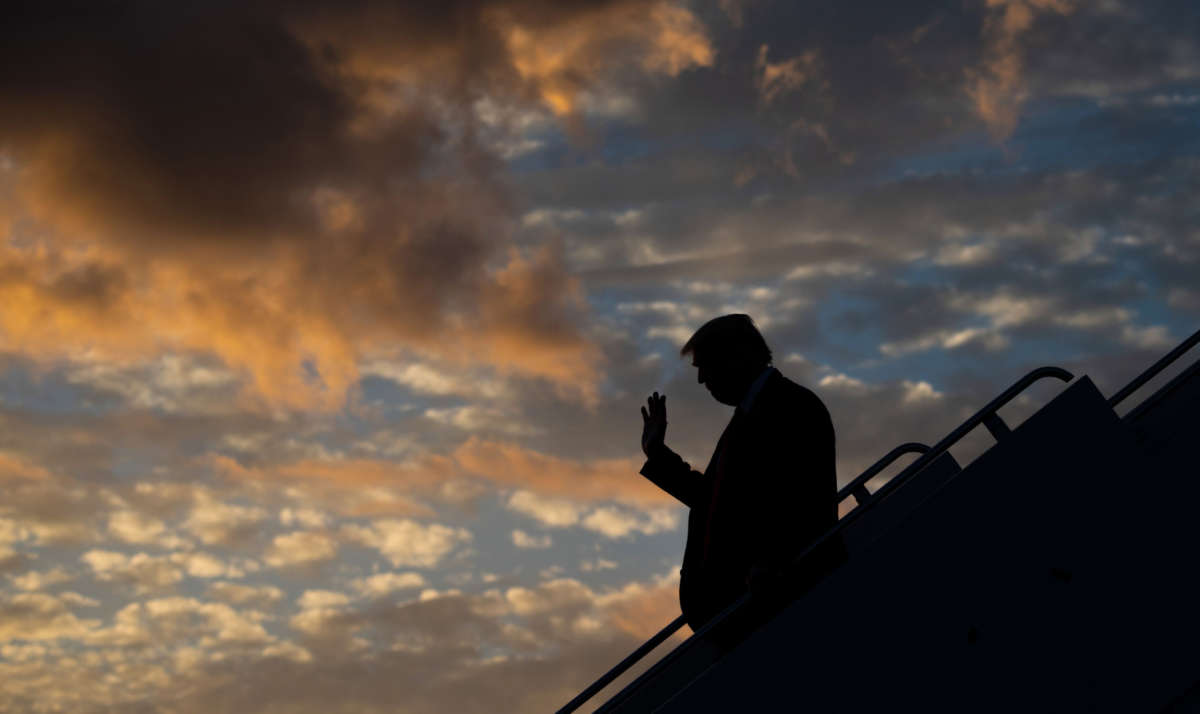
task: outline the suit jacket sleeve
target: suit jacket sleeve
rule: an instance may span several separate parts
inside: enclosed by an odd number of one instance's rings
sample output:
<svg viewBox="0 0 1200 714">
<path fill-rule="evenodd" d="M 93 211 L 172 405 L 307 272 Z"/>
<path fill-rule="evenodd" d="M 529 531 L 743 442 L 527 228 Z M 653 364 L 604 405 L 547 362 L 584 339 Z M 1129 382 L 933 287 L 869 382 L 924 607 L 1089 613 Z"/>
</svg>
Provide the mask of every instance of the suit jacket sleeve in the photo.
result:
<svg viewBox="0 0 1200 714">
<path fill-rule="evenodd" d="M 690 508 L 695 507 L 701 500 L 703 477 L 701 473 L 693 469 L 676 453 L 664 446 L 661 451 L 655 453 L 645 463 L 640 471 L 642 475 Z"/>
</svg>

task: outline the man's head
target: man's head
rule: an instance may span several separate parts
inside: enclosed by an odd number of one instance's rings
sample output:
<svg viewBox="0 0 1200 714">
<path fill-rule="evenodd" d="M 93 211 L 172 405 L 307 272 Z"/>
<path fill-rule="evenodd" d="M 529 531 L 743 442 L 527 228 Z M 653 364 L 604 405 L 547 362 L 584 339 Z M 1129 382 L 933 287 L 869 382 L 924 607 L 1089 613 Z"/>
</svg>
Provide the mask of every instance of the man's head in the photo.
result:
<svg viewBox="0 0 1200 714">
<path fill-rule="evenodd" d="M 771 362 L 771 351 L 750 317 L 744 314 L 730 314 L 713 319 L 700 327 L 681 349 L 681 356 L 692 356 L 693 364 L 698 370 L 698 381 L 706 387 L 717 401 L 732 406 L 738 405 L 755 379 Z"/>
</svg>

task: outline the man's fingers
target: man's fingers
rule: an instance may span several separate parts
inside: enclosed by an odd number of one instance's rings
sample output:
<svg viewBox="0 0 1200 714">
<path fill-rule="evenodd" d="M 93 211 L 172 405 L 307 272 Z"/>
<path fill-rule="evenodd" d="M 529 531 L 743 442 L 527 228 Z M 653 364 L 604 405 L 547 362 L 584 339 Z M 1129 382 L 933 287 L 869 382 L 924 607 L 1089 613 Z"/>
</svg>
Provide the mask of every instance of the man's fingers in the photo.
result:
<svg viewBox="0 0 1200 714">
<path fill-rule="evenodd" d="M 647 398 L 647 402 L 648 408 L 643 406 L 642 410 L 644 418 L 649 419 L 665 419 L 665 395 L 661 395 L 657 392 L 653 392 L 651 396 Z"/>
<path fill-rule="evenodd" d="M 641 407 L 641 413 L 643 417 L 644 421 L 649 421 L 649 415 L 646 408 L 645 407 Z"/>
</svg>

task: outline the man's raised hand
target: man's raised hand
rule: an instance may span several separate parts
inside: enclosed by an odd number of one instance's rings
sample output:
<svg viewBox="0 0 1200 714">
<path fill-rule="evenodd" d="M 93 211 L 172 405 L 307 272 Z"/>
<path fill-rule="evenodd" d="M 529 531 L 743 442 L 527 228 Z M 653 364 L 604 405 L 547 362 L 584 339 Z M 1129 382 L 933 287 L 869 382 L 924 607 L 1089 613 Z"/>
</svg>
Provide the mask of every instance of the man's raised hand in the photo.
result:
<svg viewBox="0 0 1200 714">
<path fill-rule="evenodd" d="M 647 406 L 640 408 L 643 418 L 642 449 L 648 458 L 665 447 L 664 441 L 667 424 L 667 417 L 665 403 L 665 396 L 654 392 L 647 400 Z"/>
</svg>

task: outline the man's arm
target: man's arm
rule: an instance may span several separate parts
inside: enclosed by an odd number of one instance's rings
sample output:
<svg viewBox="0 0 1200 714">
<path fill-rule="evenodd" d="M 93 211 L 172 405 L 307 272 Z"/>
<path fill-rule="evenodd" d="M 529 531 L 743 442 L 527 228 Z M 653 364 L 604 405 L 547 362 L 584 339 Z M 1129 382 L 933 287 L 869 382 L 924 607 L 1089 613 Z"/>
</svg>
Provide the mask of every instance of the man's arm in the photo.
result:
<svg viewBox="0 0 1200 714">
<path fill-rule="evenodd" d="M 643 419 L 642 448 L 648 459 L 640 472 L 659 487 L 691 508 L 698 502 L 702 475 L 694 470 L 678 455 L 665 446 L 664 440 L 667 423 L 665 397 L 655 392 L 647 399 L 647 406 L 641 408 Z"/>
<path fill-rule="evenodd" d="M 693 507 L 699 502 L 703 477 L 701 473 L 692 469 L 679 455 L 664 445 L 660 449 L 653 452 L 640 470 L 640 474 L 689 507 Z"/>
</svg>

